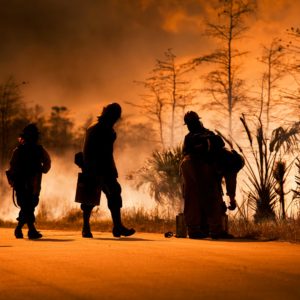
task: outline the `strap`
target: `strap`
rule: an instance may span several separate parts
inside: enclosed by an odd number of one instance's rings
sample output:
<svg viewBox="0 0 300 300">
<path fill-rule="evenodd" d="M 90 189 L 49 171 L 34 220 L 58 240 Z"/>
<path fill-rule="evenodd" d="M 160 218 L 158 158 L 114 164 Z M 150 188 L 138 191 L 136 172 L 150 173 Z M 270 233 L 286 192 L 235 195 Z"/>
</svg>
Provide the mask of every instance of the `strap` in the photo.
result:
<svg viewBox="0 0 300 300">
<path fill-rule="evenodd" d="M 19 207 L 16 202 L 15 197 L 15 190 L 13 187 L 12 191 L 12 195 L 13 203 L 15 207 L 19 208 Z"/>
</svg>

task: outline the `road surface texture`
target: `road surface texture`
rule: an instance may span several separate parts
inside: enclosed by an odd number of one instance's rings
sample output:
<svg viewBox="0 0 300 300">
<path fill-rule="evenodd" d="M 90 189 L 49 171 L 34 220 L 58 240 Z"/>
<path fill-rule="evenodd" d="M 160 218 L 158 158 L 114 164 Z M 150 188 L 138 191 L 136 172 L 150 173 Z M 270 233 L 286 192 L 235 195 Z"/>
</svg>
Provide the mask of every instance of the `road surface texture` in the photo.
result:
<svg viewBox="0 0 300 300">
<path fill-rule="evenodd" d="M 83 239 L 79 232 L 43 230 L 43 239 L 34 241 L 26 239 L 18 240 L 13 237 L 13 229 L 0 228 L 0 299 L 102 299 L 132 299 L 150 300 L 165 299 L 169 300 L 186 299 L 300 299 L 300 245 L 285 242 L 240 240 L 224 241 L 179 239 L 174 237 L 167 239 L 161 234 L 138 233 L 132 237 L 117 239 L 112 237 L 111 233 L 94 232 L 94 239 Z"/>
</svg>

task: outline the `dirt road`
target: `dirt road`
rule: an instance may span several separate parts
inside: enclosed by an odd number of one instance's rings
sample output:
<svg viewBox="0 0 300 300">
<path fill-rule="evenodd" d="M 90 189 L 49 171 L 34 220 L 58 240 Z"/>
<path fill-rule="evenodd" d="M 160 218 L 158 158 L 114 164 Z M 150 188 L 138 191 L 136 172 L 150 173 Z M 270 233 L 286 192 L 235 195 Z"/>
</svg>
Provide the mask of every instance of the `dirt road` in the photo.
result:
<svg viewBox="0 0 300 300">
<path fill-rule="evenodd" d="M 31 241 L 27 239 L 17 240 L 13 237 L 13 229 L 0 229 L 0 299 L 122 299 L 152 299 L 267 299 L 300 299 L 300 245 L 281 242 L 258 242 L 242 240 L 228 241 L 196 240 L 171 238 L 167 239 L 160 234 L 137 233 L 133 238 L 114 239 L 110 233 L 94 232 L 94 239 L 82 239 L 79 232 L 59 231 L 43 231 L 44 238 L 37 241 Z"/>
</svg>

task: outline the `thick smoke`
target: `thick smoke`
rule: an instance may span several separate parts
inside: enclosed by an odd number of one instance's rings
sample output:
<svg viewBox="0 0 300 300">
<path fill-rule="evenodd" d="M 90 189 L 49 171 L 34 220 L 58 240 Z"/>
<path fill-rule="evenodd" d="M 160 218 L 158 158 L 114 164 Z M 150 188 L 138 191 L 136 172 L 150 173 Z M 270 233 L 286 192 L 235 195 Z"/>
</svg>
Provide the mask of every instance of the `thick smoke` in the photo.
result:
<svg viewBox="0 0 300 300">
<path fill-rule="evenodd" d="M 73 113 L 75 118 L 82 123 L 91 113 L 94 117 L 99 114 L 103 104 L 114 101 L 127 101 L 136 102 L 140 101 L 139 93 L 132 81 L 144 79 L 152 68 L 156 59 L 162 57 L 165 50 L 171 47 L 178 58 L 188 58 L 207 53 L 217 45 L 203 35 L 205 21 L 216 15 L 215 5 L 219 1 L 193 0 L 169 0 L 165 1 L 155 0 L 113 0 L 107 1 L 85 0 L 45 0 L 41 1 L 1 0 L 0 21 L 1 44 L 0 51 L 0 77 L 2 81 L 11 75 L 21 82 L 30 82 L 23 89 L 24 100 L 29 104 L 39 104 L 47 108 L 56 105 L 67 106 Z M 256 58 L 261 54 L 261 44 L 267 43 L 274 37 L 283 35 L 286 29 L 299 24 L 300 4 L 293 0 L 261 0 L 257 2 L 258 8 L 256 15 L 249 24 L 250 28 L 246 42 L 241 42 L 251 51 L 245 63 L 245 68 L 248 78 L 257 78 Z M 54 215 L 60 215 L 63 211 L 75 206 L 74 199 L 77 171 L 71 155 L 66 158 L 53 157 L 53 169 L 44 177 L 41 200 L 45 201 Z M 147 196 L 137 195 L 128 188 L 125 179 L 127 171 L 136 167 L 136 153 L 142 153 L 144 149 L 132 148 L 123 152 L 118 150 L 117 161 L 119 159 L 120 181 L 124 183 L 124 204 L 129 203 L 126 199 L 138 198 L 136 202 L 132 199 L 134 206 Z M 10 194 L 4 201 L 8 205 L 1 205 L 1 216 L 14 216 L 17 210 L 11 204 Z M 143 161 L 142 156 L 138 161 L 138 165 Z M 127 113 L 133 109 L 127 106 Z"/>
</svg>

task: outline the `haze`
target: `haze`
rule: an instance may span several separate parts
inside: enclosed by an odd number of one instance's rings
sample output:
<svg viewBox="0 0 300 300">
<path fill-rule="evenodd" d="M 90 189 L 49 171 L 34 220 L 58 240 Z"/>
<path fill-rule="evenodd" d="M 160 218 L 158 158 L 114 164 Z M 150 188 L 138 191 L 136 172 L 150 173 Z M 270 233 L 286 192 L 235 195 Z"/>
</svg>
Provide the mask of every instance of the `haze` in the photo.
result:
<svg viewBox="0 0 300 300">
<path fill-rule="evenodd" d="M 215 17 L 214 4 L 218 1 L 192 0 L 112 0 L 108 1 L 80 0 L 45 0 L 41 1 L 1 0 L 0 21 L 1 44 L 0 51 L 0 78 L 3 80 L 12 74 L 18 82 L 29 82 L 22 90 L 25 101 L 30 105 L 38 103 L 47 108 L 56 105 L 64 105 L 71 109 L 74 119 L 83 120 L 89 115 L 96 115 L 101 109 L 102 104 L 113 101 L 139 101 L 139 89 L 132 81 L 144 79 L 152 68 L 157 58 L 162 58 L 165 50 L 171 47 L 179 59 L 183 59 L 207 53 L 213 46 L 212 41 L 202 36 L 206 19 Z M 287 28 L 298 26 L 300 11 L 300 2 L 291 0 L 258 0 L 258 13 L 249 21 L 250 29 L 247 35 L 248 42 L 244 43 L 251 52 L 247 62 L 251 68 L 250 72 L 255 72 L 256 57 L 260 55 L 262 43 L 266 43 L 273 38 L 283 36 Z M 128 113 L 131 108 L 126 106 Z"/>
</svg>

